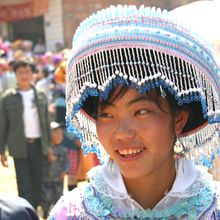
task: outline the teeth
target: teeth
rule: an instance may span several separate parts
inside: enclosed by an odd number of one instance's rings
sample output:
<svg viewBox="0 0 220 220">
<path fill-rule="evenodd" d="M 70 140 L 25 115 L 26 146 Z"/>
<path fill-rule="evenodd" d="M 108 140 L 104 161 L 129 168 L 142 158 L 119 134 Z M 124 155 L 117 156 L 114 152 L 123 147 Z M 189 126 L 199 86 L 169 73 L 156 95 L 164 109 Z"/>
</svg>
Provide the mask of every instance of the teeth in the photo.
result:
<svg viewBox="0 0 220 220">
<path fill-rule="evenodd" d="M 143 148 L 139 149 L 124 149 L 117 151 L 120 153 L 118 154 L 125 155 L 130 155 L 139 153 L 143 151 L 145 149 Z"/>
</svg>

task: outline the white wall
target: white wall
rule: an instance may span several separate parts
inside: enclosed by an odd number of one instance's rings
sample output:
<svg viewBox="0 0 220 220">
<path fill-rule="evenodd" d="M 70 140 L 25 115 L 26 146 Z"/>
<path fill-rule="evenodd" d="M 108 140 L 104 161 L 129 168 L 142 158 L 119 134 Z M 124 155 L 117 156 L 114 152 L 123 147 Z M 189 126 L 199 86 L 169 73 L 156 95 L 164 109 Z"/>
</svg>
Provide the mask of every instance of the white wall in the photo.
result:
<svg viewBox="0 0 220 220">
<path fill-rule="evenodd" d="M 62 0 L 49 0 L 49 4 L 48 11 L 44 16 L 44 22 L 45 38 L 47 50 L 50 50 L 54 51 L 55 49 L 55 44 L 58 42 L 64 43 L 63 29 L 62 4 Z"/>
</svg>

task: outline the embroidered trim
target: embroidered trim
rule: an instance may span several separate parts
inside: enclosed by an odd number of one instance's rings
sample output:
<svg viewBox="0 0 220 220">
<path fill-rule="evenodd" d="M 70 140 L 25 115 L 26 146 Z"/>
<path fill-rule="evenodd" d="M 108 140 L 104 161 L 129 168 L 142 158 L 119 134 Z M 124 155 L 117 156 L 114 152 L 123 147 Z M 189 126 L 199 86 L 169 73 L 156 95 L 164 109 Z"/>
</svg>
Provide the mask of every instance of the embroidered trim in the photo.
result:
<svg viewBox="0 0 220 220">
<path fill-rule="evenodd" d="M 163 210 L 150 210 L 150 209 L 142 211 L 143 210 L 137 210 L 130 212 L 127 210 L 117 210 L 118 203 L 114 200 L 101 194 L 96 192 L 94 188 L 90 185 L 85 192 L 85 205 L 89 212 L 94 215 L 100 217 L 105 217 L 110 215 L 120 219 L 156 219 L 175 218 L 179 219 L 180 217 L 187 216 L 189 220 L 195 220 L 197 216 L 210 206 L 213 200 L 213 196 L 211 190 L 208 188 L 203 189 L 200 193 L 194 196 L 187 198 L 182 199 L 178 202 L 169 207 L 167 207 Z"/>
</svg>

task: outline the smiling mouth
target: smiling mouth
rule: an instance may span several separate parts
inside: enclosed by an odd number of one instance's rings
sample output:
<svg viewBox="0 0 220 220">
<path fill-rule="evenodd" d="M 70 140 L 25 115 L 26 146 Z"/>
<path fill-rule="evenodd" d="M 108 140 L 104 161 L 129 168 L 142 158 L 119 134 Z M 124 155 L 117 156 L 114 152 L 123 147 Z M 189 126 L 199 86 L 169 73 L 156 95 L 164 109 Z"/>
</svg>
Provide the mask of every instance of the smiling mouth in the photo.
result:
<svg viewBox="0 0 220 220">
<path fill-rule="evenodd" d="M 130 158 L 135 157 L 141 154 L 145 149 L 146 148 L 139 148 L 137 149 L 125 149 L 117 150 L 118 153 L 121 157 L 126 158 Z"/>
</svg>

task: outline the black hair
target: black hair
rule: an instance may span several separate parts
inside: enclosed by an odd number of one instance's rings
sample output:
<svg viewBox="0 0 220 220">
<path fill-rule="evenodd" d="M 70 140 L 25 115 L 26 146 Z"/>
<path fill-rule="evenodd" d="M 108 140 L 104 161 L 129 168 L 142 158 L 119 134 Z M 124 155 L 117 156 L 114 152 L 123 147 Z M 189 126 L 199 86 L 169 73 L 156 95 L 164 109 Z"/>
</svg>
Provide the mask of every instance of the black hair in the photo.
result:
<svg viewBox="0 0 220 220">
<path fill-rule="evenodd" d="M 206 122 L 207 121 L 203 118 L 202 111 L 201 103 L 199 102 L 194 102 L 187 104 L 179 106 L 176 101 L 174 96 L 170 94 L 167 90 L 164 90 L 166 94 L 166 98 L 168 102 L 168 104 L 170 108 L 170 112 L 166 112 L 167 114 L 171 114 L 173 116 L 175 115 L 177 111 L 185 111 L 189 112 L 189 116 L 186 124 L 184 127 L 182 132 L 185 133 L 196 128 L 200 125 Z M 89 97 L 84 103 L 82 109 L 85 111 L 97 121 L 99 113 L 103 111 L 107 106 L 107 103 L 103 100 L 98 97 Z M 160 90 L 159 89 L 155 89 L 156 93 L 149 92 L 145 94 L 148 98 L 154 102 L 161 110 L 165 112 L 162 105 L 161 104 L 161 99 L 162 99 Z M 125 87 L 121 87 L 115 94 L 114 89 L 110 94 L 108 99 L 112 102 L 122 97 L 127 92 L 129 88 L 128 86 L 123 86 Z"/>
<path fill-rule="evenodd" d="M 47 67 L 44 67 L 42 70 L 42 72 L 45 78 L 47 78 L 49 74 L 49 71 Z"/>
<path fill-rule="evenodd" d="M 14 68 L 15 61 L 13 60 L 8 63 L 9 66 L 13 66 Z"/>
<path fill-rule="evenodd" d="M 36 66 L 32 63 L 28 61 L 24 60 L 18 60 L 20 61 L 16 61 L 14 64 L 13 69 L 16 74 L 17 69 L 21 67 L 28 67 L 29 66 L 34 74 L 35 70 L 36 72 Z"/>
</svg>

